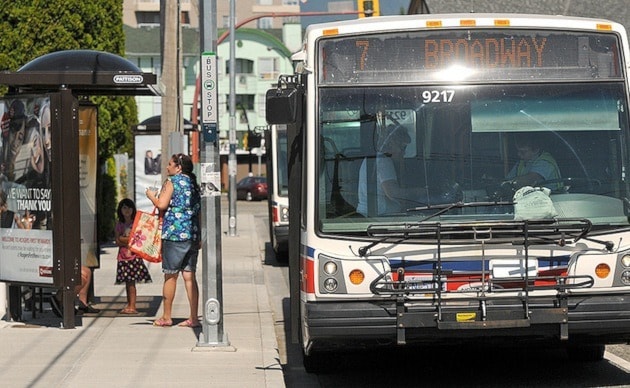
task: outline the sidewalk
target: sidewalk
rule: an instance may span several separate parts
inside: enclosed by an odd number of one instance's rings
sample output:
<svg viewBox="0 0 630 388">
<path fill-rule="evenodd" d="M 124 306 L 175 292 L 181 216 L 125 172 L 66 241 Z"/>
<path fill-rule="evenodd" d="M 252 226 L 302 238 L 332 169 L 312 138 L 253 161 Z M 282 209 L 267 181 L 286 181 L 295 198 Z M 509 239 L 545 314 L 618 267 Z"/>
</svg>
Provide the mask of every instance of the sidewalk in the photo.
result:
<svg viewBox="0 0 630 388">
<path fill-rule="evenodd" d="M 220 346 L 197 346 L 202 329 L 175 327 L 164 328 L 154 327 L 151 323 L 161 314 L 161 290 L 163 279 L 159 263 L 150 265 L 153 284 L 138 284 L 138 315 L 130 316 L 117 314 L 126 304 L 124 285 L 114 285 L 117 247 L 106 247 L 101 254 L 101 267 L 94 272 L 95 307 L 101 309 L 101 313 L 78 316 L 75 329 L 60 330 L 62 320 L 53 315 L 48 302 L 44 303 L 44 312 L 31 319 L 31 312 L 24 312 L 24 322 L 0 321 L 0 385 L 15 387 L 167 387 L 187 385 L 221 387 L 285 387 L 273 324 L 273 320 L 262 268 L 261 253 L 253 216 L 249 214 L 238 214 L 237 219 L 239 227 L 238 236 L 226 236 L 226 222 L 222 226 L 223 303 L 223 328 L 228 340 Z M 188 316 L 188 304 L 181 276 L 173 308 L 174 325 Z M 202 271 L 199 267 L 197 272 L 200 288 Z"/>
</svg>

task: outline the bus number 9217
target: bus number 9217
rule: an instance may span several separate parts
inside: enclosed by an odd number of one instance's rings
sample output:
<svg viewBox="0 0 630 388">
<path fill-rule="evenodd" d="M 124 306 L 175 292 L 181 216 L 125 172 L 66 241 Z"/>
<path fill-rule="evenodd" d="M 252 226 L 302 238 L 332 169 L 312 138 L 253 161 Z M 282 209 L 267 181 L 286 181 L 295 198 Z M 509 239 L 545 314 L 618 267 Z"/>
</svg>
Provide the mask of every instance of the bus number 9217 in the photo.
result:
<svg viewBox="0 0 630 388">
<path fill-rule="evenodd" d="M 386 346 L 487 340 L 544 342 L 545 346 L 563 346 L 574 359 L 601 360 L 605 345 L 630 341 L 630 186 L 626 173 L 630 168 L 630 133 L 627 34 L 621 25 L 603 20 L 554 16 L 472 15 L 413 15 L 309 25 L 303 50 L 295 54 L 296 73 L 279 77 L 278 86 L 267 92 L 266 118 L 270 124 L 286 126 L 289 204 L 288 243 L 292 339 L 302 345 L 305 367 L 310 371 L 320 370 L 339 347 Z"/>
</svg>

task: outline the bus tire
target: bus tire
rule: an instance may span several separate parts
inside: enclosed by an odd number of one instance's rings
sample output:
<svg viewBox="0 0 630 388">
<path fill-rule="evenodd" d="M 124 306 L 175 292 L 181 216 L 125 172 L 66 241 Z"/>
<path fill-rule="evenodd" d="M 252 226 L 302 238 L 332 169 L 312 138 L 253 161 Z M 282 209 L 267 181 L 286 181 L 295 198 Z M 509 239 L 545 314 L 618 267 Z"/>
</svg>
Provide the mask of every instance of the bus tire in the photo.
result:
<svg viewBox="0 0 630 388">
<path fill-rule="evenodd" d="M 591 344 L 587 345 L 570 345 L 566 347 L 566 351 L 568 356 L 571 361 L 580 362 L 598 362 L 603 360 L 605 351 L 605 345 L 601 344 Z"/>
<path fill-rule="evenodd" d="M 288 248 L 288 244 L 281 244 L 275 243 L 274 249 L 275 257 L 276 255 L 276 260 L 281 263 L 288 263 L 288 254 L 289 256 Z"/>
</svg>

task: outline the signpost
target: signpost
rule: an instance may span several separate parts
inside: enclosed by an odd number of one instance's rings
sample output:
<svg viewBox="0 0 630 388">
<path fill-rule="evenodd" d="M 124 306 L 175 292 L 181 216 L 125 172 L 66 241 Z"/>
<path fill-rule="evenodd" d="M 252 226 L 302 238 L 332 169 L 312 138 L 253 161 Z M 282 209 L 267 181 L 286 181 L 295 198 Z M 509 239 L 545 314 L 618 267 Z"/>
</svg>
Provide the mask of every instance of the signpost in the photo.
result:
<svg viewBox="0 0 630 388">
<path fill-rule="evenodd" d="M 201 148 L 201 169 L 200 176 L 202 191 L 202 235 L 206 238 L 202 239 L 202 293 L 203 308 L 202 331 L 197 343 L 199 347 L 207 347 L 230 346 L 223 328 L 223 307 L 221 241 L 220 170 L 218 140 L 217 94 L 216 23 L 216 0 L 201 0 L 199 4 L 200 8 L 201 44 L 201 116 L 204 144 Z"/>
</svg>

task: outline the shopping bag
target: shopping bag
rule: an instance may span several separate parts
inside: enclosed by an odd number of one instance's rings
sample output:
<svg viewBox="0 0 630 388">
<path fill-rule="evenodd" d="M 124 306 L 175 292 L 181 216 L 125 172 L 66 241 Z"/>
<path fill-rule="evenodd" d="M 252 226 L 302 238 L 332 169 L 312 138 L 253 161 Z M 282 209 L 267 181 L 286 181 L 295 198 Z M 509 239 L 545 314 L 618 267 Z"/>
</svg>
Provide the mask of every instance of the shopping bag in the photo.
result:
<svg viewBox="0 0 630 388">
<path fill-rule="evenodd" d="M 513 198 L 514 206 L 515 220 L 546 219 L 557 217 L 557 212 L 550 197 L 550 189 L 543 187 L 534 187 L 526 186 L 519 189 L 515 194 Z"/>
<path fill-rule="evenodd" d="M 130 251 L 147 261 L 159 264 L 162 260 L 161 253 L 161 248 L 162 242 L 161 238 L 162 220 L 155 207 L 152 213 L 146 212 L 139 210 L 137 211 L 129 237 L 128 247 Z"/>
</svg>

